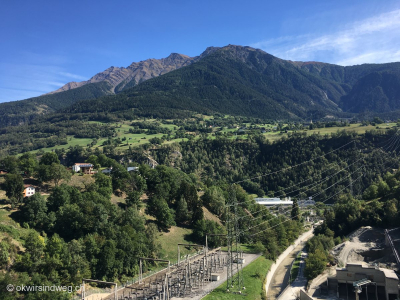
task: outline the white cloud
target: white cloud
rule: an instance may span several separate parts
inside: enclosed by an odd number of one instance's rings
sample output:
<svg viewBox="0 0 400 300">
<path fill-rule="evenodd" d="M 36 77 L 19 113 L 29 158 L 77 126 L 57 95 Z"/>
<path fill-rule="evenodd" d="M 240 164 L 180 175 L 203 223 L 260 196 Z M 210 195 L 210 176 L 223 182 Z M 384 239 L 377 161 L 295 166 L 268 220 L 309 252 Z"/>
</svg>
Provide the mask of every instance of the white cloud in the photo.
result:
<svg viewBox="0 0 400 300">
<path fill-rule="evenodd" d="M 373 63 L 378 63 L 395 62 L 400 61 L 400 51 L 395 52 L 393 51 L 378 51 L 376 52 L 370 52 L 362 54 L 358 56 L 353 56 L 342 60 L 337 62 L 337 64 L 342 65 L 355 65 L 364 63 L 368 62 Z"/>
<path fill-rule="evenodd" d="M 4 102 L 24 99 L 39 96 L 57 89 L 69 82 L 73 80 L 77 80 L 81 81 L 86 79 L 86 77 L 67 72 L 64 68 L 58 65 L 34 64 L 27 64 L 17 62 L 13 63 L 0 63 L 0 102 Z"/>
<path fill-rule="evenodd" d="M 64 76 L 68 78 L 70 78 L 82 81 L 87 80 L 87 78 L 86 77 L 75 74 L 74 74 L 67 72 L 59 72 L 59 75 Z"/>
<path fill-rule="evenodd" d="M 325 35 L 315 36 L 310 34 L 297 37 L 284 37 L 255 43 L 251 46 L 263 49 L 263 50 L 284 59 L 309 61 L 316 60 L 344 65 L 348 65 L 366 63 L 377 63 L 399 61 L 400 35 L 399 36 L 400 24 L 400 10 L 396 10 L 346 25 L 346 29 Z"/>
</svg>

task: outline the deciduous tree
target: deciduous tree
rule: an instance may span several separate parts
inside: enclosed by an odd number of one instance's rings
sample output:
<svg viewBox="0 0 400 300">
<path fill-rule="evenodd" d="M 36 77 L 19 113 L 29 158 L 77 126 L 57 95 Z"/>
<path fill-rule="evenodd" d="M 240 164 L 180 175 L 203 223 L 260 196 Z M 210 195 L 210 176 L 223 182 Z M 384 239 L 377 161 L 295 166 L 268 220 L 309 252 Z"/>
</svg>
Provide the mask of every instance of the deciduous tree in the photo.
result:
<svg viewBox="0 0 400 300">
<path fill-rule="evenodd" d="M 18 174 L 7 174 L 5 179 L 4 188 L 6 192 L 6 196 L 11 200 L 12 200 L 12 204 L 14 206 L 18 203 L 20 203 L 23 197 L 24 185 L 22 176 Z M 13 203 L 14 201 L 17 203 Z"/>
</svg>

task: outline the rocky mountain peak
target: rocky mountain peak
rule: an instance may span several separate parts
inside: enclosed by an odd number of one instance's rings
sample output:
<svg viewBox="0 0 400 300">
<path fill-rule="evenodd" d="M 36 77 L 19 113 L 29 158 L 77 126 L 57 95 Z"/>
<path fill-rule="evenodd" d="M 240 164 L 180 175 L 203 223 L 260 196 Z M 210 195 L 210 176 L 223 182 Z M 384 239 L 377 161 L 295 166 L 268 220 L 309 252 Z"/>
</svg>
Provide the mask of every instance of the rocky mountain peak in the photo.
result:
<svg viewBox="0 0 400 300">
<path fill-rule="evenodd" d="M 115 93 L 121 91 L 125 88 L 132 87 L 141 82 L 164 74 L 188 65 L 195 61 L 197 59 L 178 53 L 171 53 L 168 57 L 160 59 L 155 59 L 153 58 L 138 62 L 134 62 L 126 68 L 124 67 L 118 67 L 112 66 L 88 79 L 90 80 L 79 82 L 69 82 L 59 89 L 48 94 L 52 94 L 77 88 L 87 84 L 105 81 L 109 83 L 111 87 L 110 92 Z"/>
</svg>

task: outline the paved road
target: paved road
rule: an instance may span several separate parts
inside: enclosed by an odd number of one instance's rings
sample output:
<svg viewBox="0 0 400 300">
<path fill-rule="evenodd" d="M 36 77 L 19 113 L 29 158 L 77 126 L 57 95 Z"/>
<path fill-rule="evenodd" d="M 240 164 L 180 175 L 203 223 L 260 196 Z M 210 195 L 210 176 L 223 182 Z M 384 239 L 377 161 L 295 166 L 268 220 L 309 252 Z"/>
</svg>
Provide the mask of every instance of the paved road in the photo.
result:
<svg viewBox="0 0 400 300">
<path fill-rule="evenodd" d="M 291 285 L 287 287 L 277 299 L 288 300 L 296 300 L 300 293 L 301 288 L 305 289 L 305 288 L 307 284 L 307 280 L 304 276 L 305 260 L 307 256 L 307 254 L 303 249 L 301 256 L 298 275 L 296 279 L 292 283 Z"/>
<path fill-rule="evenodd" d="M 278 299 L 278 297 L 282 292 L 288 284 L 290 275 L 290 267 L 292 263 L 295 259 L 299 251 L 300 251 L 305 247 L 306 240 L 300 243 L 281 263 L 276 270 L 268 291 L 267 298 L 269 300 L 273 300 Z M 280 298 L 283 299 L 287 298 Z"/>
</svg>

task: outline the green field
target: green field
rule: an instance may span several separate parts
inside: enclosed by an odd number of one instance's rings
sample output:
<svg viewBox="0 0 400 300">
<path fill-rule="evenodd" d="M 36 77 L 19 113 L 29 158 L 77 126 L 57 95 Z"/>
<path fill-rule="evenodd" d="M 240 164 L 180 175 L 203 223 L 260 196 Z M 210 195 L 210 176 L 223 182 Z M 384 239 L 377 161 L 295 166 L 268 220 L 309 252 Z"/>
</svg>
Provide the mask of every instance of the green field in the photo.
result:
<svg viewBox="0 0 400 300">
<path fill-rule="evenodd" d="M 170 260 L 172 264 L 173 263 L 177 262 L 178 257 L 177 256 L 177 244 L 180 243 L 188 244 L 189 243 L 193 243 L 188 239 L 192 233 L 191 229 L 173 226 L 171 227 L 169 232 L 165 233 L 159 233 L 158 241 L 162 247 L 161 254 L 162 259 Z M 194 248 L 189 249 L 183 246 L 180 246 L 181 260 L 188 254 L 192 254 L 198 250 Z"/>
<path fill-rule="evenodd" d="M 226 292 L 226 282 L 223 283 L 203 299 L 208 300 L 231 300 L 235 299 L 252 300 L 261 300 L 264 292 L 263 288 L 264 280 L 269 269 L 273 262 L 269 260 L 262 256 L 258 258 L 243 269 L 243 274 L 245 290 L 243 295 L 235 294 Z"/>
<path fill-rule="evenodd" d="M 273 142 L 285 137 L 294 132 L 303 132 L 309 135 L 315 134 L 328 135 L 339 131 L 354 132 L 358 134 L 362 134 L 369 130 L 377 129 L 386 130 L 396 126 L 396 123 L 382 124 L 375 126 L 371 125 L 363 126 L 359 123 L 355 124 L 350 124 L 350 126 L 340 127 L 317 128 L 312 130 L 306 129 L 286 132 L 273 131 L 267 132 L 263 134 L 267 139 Z M 132 128 L 131 124 L 135 122 L 126 121 L 122 122 L 109 124 L 116 127 L 116 138 L 125 139 L 115 150 L 126 150 L 130 147 L 134 147 L 149 143 L 149 139 L 156 137 L 160 138 L 165 134 L 149 134 L 143 133 L 137 134 L 129 133 L 129 129 Z M 90 144 L 93 140 L 89 138 L 76 138 L 72 136 L 67 137 L 68 144 L 64 145 L 58 145 L 53 147 L 43 148 L 42 150 L 46 152 L 53 151 L 56 149 L 66 149 L 72 146 L 80 146 L 85 147 Z M 214 127 L 213 132 L 208 134 L 209 139 L 215 139 L 216 137 L 215 133 L 220 132 L 224 134 L 228 134 L 229 139 L 248 139 L 248 134 L 235 135 L 237 128 L 226 128 Z M 160 124 L 160 126 L 172 130 L 171 136 L 175 134 L 176 130 L 180 129 L 179 126 L 172 124 Z M 108 140 L 108 138 L 99 138 L 94 148 L 101 148 L 102 150 L 104 141 Z M 162 144 L 170 144 L 187 140 L 187 138 L 179 138 L 166 141 Z M 276 125 L 266 124 L 257 124 L 256 127 L 263 127 L 270 129 Z M 154 122 L 157 120 L 149 119 L 145 122 Z M 250 126 L 250 123 L 246 123 L 245 126 Z M 101 123 L 99 122 L 89 121 L 92 123 Z M 197 135 L 196 139 L 200 137 Z M 210 117 L 204 119 L 210 119 Z M 31 152 L 37 152 L 37 150 Z M 138 122 L 142 120 L 137 120 Z"/>
<path fill-rule="evenodd" d="M 290 279 L 290 283 L 292 283 L 297 277 L 299 270 L 300 263 L 302 251 L 300 251 L 296 257 L 296 258 L 293 264 L 291 271 Z"/>
</svg>

